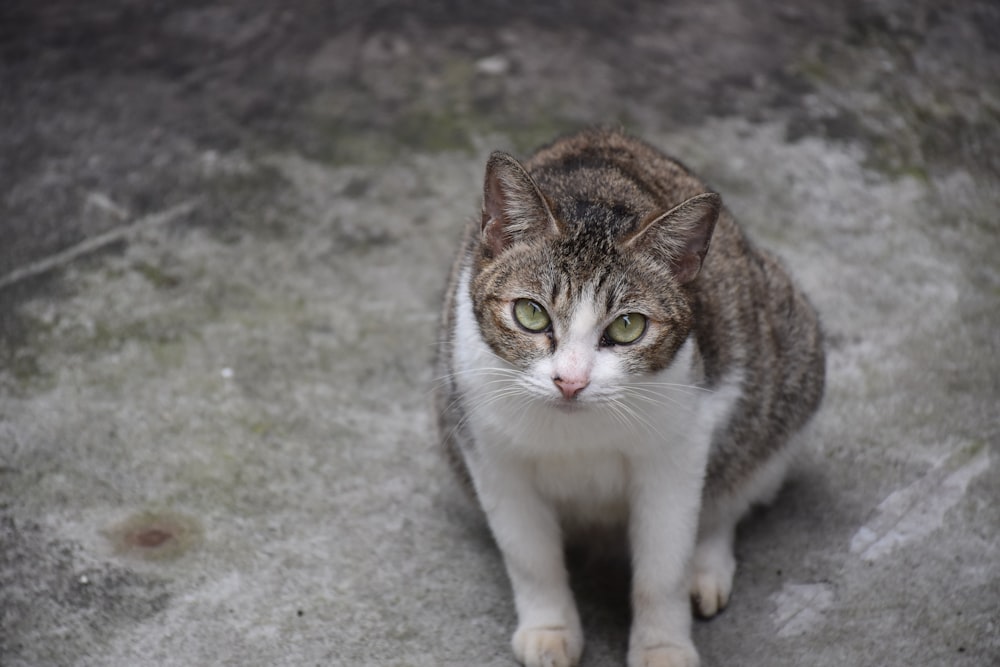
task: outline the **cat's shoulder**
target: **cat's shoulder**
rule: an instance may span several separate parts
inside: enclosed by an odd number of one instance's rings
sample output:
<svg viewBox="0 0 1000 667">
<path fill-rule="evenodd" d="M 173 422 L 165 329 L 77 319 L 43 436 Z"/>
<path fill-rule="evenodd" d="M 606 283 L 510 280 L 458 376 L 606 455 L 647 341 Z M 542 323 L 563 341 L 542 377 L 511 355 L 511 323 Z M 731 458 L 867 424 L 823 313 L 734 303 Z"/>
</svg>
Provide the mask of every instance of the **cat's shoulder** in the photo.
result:
<svg viewBox="0 0 1000 667">
<path fill-rule="evenodd" d="M 610 198 L 615 194 L 633 193 L 635 198 L 652 197 L 658 207 L 668 207 L 710 189 L 696 174 L 677 158 L 620 128 L 603 126 L 587 128 L 572 134 L 560 137 L 539 149 L 524 161 L 524 168 L 539 182 L 543 190 L 547 188 L 565 193 L 578 189 L 606 193 Z"/>
</svg>

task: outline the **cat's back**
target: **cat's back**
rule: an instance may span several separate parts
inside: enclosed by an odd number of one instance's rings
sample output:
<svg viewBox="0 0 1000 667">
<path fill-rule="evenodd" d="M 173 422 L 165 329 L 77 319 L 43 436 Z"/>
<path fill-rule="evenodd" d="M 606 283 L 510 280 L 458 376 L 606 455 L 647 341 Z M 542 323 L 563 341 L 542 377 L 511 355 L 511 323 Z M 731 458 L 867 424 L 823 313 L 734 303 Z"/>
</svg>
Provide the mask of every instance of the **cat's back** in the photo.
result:
<svg viewBox="0 0 1000 667">
<path fill-rule="evenodd" d="M 647 216 L 656 215 L 704 191 L 706 186 L 684 166 L 646 143 L 617 130 L 602 128 L 592 128 L 558 140 L 542 148 L 529 158 L 524 165 L 554 208 L 556 214 L 570 220 L 579 217 L 580 209 L 592 204 L 608 205 L 621 216 L 637 218 L 636 224 Z"/>
</svg>

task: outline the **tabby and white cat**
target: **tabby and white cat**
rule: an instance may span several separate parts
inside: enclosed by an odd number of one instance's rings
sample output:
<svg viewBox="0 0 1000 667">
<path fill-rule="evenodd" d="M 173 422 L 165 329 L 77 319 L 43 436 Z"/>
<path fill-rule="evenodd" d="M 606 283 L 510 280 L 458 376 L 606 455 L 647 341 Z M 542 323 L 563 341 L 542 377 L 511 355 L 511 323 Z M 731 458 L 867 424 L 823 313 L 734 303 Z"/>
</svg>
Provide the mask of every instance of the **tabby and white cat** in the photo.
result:
<svg viewBox="0 0 1000 667">
<path fill-rule="evenodd" d="M 516 658 L 529 667 L 576 665 L 583 650 L 583 636 L 564 561 L 564 538 L 591 524 L 626 526 L 633 567 L 633 618 L 628 657 L 629 667 L 690 667 L 699 663 L 690 635 L 692 599 L 699 614 L 710 618 L 728 603 L 735 567 L 732 547 L 735 526 L 753 502 L 768 500 L 779 488 L 786 468 L 789 437 L 807 421 L 822 399 L 825 362 L 818 316 L 776 260 L 749 242 L 716 195 L 685 168 L 644 143 L 614 130 L 592 129 L 554 142 L 521 164 L 508 154 L 495 152 L 487 163 L 482 219 L 470 224 L 451 277 L 442 326 L 441 382 L 437 396 L 442 437 L 460 475 L 471 482 L 506 564 L 519 621 L 512 642 Z"/>
</svg>

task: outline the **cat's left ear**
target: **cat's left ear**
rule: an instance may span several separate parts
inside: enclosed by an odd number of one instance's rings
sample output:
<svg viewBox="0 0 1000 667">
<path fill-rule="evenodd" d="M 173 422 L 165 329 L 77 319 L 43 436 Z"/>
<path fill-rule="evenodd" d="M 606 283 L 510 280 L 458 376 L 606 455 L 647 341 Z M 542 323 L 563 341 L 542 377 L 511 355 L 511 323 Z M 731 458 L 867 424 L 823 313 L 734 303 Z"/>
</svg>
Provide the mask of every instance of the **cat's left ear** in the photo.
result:
<svg viewBox="0 0 1000 667">
<path fill-rule="evenodd" d="M 626 246 L 643 247 L 670 265 L 673 274 L 679 283 L 684 284 L 694 279 L 702 267 L 721 208 L 721 197 L 715 193 L 704 193 L 690 198 L 672 209 L 641 224 L 639 230 L 625 240 Z"/>
<path fill-rule="evenodd" d="M 544 197 L 531 177 L 520 163 L 509 154 L 497 151 L 492 154 L 487 164 L 484 187 L 484 196 L 481 231 L 484 243 L 494 257 L 514 242 L 527 240 L 541 236 L 559 234 L 559 226 Z"/>
</svg>

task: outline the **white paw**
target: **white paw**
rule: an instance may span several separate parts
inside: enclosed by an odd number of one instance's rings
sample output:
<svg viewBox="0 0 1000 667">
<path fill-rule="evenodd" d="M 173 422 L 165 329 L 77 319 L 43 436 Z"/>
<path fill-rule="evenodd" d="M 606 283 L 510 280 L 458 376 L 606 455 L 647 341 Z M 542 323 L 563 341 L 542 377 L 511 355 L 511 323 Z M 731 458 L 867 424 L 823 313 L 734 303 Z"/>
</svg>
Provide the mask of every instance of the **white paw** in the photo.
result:
<svg viewBox="0 0 1000 667">
<path fill-rule="evenodd" d="M 736 562 L 728 545 L 699 545 L 696 550 L 690 594 L 696 612 L 705 619 L 715 615 L 728 604 L 732 590 L 732 584 L 736 566 Z"/>
<path fill-rule="evenodd" d="M 678 643 L 664 644 L 648 648 L 636 650 L 630 653 L 628 661 L 628 667 L 699 667 L 699 657 L 692 643 L 688 642 L 683 644 Z"/>
<path fill-rule="evenodd" d="M 578 664 L 583 648 L 583 638 L 580 630 L 563 627 L 521 627 L 515 633 L 512 640 L 513 649 L 517 659 L 527 667 L 572 667 Z"/>
</svg>

